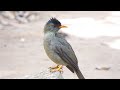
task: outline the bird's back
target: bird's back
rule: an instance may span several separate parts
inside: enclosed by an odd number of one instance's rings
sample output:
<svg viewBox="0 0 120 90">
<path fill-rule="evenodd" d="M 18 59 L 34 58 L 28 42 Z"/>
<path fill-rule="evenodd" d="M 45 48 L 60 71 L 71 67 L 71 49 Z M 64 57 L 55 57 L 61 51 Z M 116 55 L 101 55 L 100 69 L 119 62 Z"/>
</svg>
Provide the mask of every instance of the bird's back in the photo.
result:
<svg viewBox="0 0 120 90">
<path fill-rule="evenodd" d="M 54 42 L 53 45 L 54 43 L 56 47 L 54 47 L 54 51 L 56 48 L 57 47 L 63 50 L 63 54 L 64 53 L 70 57 L 72 61 L 76 64 L 78 64 L 78 61 L 74 52 L 70 44 L 58 33 L 56 33 L 55 36 L 57 38 L 55 38 L 57 42 L 56 45 Z"/>
</svg>

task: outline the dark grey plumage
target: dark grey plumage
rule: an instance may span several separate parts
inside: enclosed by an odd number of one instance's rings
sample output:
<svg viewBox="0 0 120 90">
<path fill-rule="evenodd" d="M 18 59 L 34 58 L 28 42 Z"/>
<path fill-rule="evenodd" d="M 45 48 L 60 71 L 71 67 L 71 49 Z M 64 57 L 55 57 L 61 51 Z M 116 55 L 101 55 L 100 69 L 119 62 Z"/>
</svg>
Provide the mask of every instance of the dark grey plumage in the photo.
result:
<svg viewBox="0 0 120 90">
<path fill-rule="evenodd" d="M 70 44 L 59 34 L 58 33 L 58 32 L 60 28 L 60 26 L 62 26 L 60 22 L 55 18 L 53 18 L 49 20 L 46 24 L 44 28 L 44 48 L 49 58 L 54 62 L 59 65 L 63 65 L 67 67 L 70 71 L 74 73 L 74 71 L 77 75 L 79 79 L 84 79 L 84 77 L 81 72 L 78 66 L 78 61 L 74 52 Z"/>
</svg>

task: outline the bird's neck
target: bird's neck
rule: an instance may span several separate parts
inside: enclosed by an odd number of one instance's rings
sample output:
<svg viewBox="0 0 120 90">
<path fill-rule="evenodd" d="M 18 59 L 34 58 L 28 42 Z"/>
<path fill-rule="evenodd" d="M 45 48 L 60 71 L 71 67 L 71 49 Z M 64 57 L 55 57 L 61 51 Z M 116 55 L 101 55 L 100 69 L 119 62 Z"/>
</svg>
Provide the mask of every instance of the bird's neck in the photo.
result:
<svg viewBox="0 0 120 90">
<path fill-rule="evenodd" d="M 57 32 L 48 32 L 50 31 L 46 32 L 45 35 L 44 33 L 45 37 L 54 37 L 55 36 Z"/>
</svg>

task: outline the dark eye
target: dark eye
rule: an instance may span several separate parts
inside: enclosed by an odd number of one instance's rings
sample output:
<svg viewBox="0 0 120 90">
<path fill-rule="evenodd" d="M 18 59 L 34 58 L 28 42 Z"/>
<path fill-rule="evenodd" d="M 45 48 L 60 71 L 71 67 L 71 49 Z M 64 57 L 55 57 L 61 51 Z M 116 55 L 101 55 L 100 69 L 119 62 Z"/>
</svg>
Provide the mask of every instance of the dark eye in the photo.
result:
<svg viewBox="0 0 120 90">
<path fill-rule="evenodd" d="M 55 28 L 57 26 L 55 25 L 51 25 Z"/>
<path fill-rule="evenodd" d="M 56 27 L 54 26 L 56 25 L 52 24 L 49 26 Z"/>
</svg>

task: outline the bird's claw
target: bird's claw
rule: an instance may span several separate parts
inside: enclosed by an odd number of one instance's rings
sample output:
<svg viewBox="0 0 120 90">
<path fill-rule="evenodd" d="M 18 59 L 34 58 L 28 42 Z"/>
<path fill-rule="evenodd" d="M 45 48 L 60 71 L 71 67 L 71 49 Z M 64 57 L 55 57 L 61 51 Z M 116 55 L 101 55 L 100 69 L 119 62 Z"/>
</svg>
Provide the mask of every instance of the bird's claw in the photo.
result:
<svg viewBox="0 0 120 90">
<path fill-rule="evenodd" d="M 50 71 L 50 72 L 54 72 L 59 71 L 61 73 L 63 73 L 62 65 L 58 65 L 55 67 L 49 67 Z"/>
</svg>

